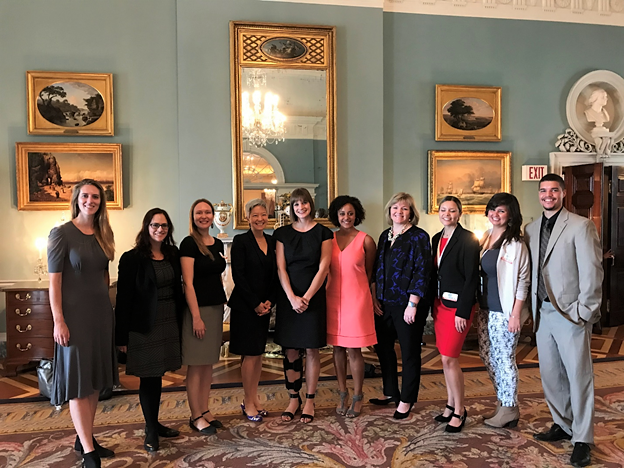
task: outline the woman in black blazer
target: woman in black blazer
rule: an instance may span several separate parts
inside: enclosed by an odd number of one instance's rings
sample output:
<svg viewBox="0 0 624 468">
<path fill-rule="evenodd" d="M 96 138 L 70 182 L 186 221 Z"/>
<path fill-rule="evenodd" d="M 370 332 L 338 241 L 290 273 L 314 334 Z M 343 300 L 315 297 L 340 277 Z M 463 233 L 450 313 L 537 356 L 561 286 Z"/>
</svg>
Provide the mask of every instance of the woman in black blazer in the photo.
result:
<svg viewBox="0 0 624 468">
<path fill-rule="evenodd" d="M 257 391 L 261 373 L 262 359 L 267 339 L 271 309 L 275 301 L 277 282 L 277 272 L 274 241 L 271 236 L 263 232 L 268 220 L 267 205 L 262 199 L 255 199 L 248 202 L 245 207 L 246 215 L 250 225 L 250 230 L 234 237 L 231 252 L 231 264 L 234 287 L 228 305 L 231 309 L 230 328 L 230 352 L 242 356 L 241 372 L 245 397 L 241 407 L 243 414 L 251 421 L 258 422 L 268 415 L 260 403 Z"/>
<path fill-rule="evenodd" d="M 440 422 L 447 422 L 446 432 L 460 432 L 465 423 L 467 412 L 464 407 L 464 382 L 459 360 L 461 349 L 473 319 L 476 302 L 476 296 L 479 280 L 479 263 L 480 249 L 478 240 L 472 232 L 464 229 L 459 223 L 462 211 L 461 201 L 454 196 L 446 196 L 440 201 L 439 218 L 444 226 L 443 230 L 434 236 L 432 242 L 432 249 L 434 257 L 434 268 L 430 291 L 433 298 L 433 314 L 437 346 L 441 356 L 447 388 L 448 399 L 445 412 L 434 419 Z"/>
<path fill-rule="evenodd" d="M 159 437 L 176 437 L 180 432 L 166 427 L 158 422 L 158 418 L 163 374 L 181 368 L 180 330 L 184 300 L 181 281 L 181 270 L 179 254 L 172 237 L 173 227 L 169 215 L 163 209 L 155 208 L 147 212 L 142 223 L 142 228 L 136 238 L 135 247 L 122 255 L 119 265 L 115 313 L 116 319 L 116 344 L 120 350 L 127 353 L 126 374 L 138 376 L 140 380 L 139 399 L 146 423 L 144 448 L 150 453 L 159 449 Z"/>
</svg>

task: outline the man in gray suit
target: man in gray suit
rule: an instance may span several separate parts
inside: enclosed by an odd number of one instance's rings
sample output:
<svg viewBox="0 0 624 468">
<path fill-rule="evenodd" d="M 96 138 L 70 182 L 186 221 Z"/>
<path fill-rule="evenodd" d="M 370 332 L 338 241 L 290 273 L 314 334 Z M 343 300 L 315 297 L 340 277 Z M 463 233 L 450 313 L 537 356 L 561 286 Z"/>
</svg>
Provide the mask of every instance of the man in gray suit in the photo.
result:
<svg viewBox="0 0 624 468">
<path fill-rule="evenodd" d="M 601 248 L 596 228 L 590 220 L 572 213 L 562 207 L 566 192 L 563 179 L 555 174 L 548 174 L 541 179 L 539 186 L 539 199 L 544 211 L 541 217 L 527 226 L 525 235 L 532 257 L 532 305 L 538 349 L 540 370 L 545 397 L 555 424 L 547 431 L 534 434 L 536 440 L 550 442 L 569 439 L 575 445 L 570 461 L 573 466 L 588 466 L 591 462 L 590 446 L 594 441 L 593 425 L 594 411 L 594 395 L 593 370 L 590 345 L 592 325 L 600 319 L 601 289 L 603 274 Z"/>
</svg>

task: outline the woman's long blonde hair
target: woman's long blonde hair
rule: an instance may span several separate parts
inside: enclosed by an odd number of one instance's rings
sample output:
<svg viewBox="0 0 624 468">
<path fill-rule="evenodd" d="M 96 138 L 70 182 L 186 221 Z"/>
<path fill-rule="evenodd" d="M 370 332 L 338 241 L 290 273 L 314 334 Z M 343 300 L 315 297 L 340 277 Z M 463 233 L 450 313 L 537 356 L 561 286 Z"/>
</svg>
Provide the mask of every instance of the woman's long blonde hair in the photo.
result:
<svg viewBox="0 0 624 468">
<path fill-rule="evenodd" d="M 100 197 L 100 205 L 94 217 L 93 225 L 95 237 L 106 256 L 111 262 L 114 258 L 115 250 L 114 234 L 109 222 L 106 203 L 106 194 L 101 184 L 93 179 L 84 179 L 74 186 L 71 198 L 70 205 L 72 219 L 75 219 L 80 214 L 79 203 L 79 197 L 82 187 L 89 185 L 96 187 L 98 189 Z"/>
<path fill-rule="evenodd" d="M 203 255 L 208 256 L 212 260 L 214 260 L 214 256 L 203 242 L 202 237 L 194 221 L 194 210 L 196 206 L 200 203 L 204 203 L 208 204 L 211 208 L 214 216 L 215 213 L 213 204 L 209 200 L 202 198 L 197 200 L 192 204 L 189 217 L 190 217 L 189 228 L 190 235 L 194 240 L 198 248 Z"/>
</svg>

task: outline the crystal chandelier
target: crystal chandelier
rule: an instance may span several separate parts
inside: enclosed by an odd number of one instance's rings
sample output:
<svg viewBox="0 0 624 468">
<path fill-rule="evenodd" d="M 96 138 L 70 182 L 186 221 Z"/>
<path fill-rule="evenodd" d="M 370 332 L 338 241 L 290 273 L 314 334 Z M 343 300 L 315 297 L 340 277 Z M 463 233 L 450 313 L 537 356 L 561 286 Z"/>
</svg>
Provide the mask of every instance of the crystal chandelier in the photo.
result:
<svg viewBox="0 0 624 468">
<path fill-rule="evenodd" d="M 270 92 L 264 93 L 264 104 L 262 93 L 257 87 L 264 81 L 253 75 L 249 81 L 253 84 L 256 89 L 251 96 L 251 103 L 250 101 L 250 92 L 244 92 L 242 96 L 242 117 L 243 137 L 248 139 L 251 144 L 257 147 L 265 146 L 268 144 L 284 141 L 285 130 L 284 129 L 285 116 L 278 111 L 279 96 Z"/>
</svg>

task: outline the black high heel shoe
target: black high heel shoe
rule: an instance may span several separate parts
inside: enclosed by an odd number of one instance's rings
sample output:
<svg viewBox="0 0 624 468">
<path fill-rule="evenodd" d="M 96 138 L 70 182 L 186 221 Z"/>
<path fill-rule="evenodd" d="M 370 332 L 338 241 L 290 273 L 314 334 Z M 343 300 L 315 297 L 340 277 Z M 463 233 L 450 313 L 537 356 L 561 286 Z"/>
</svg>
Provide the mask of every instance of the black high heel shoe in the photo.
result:
<svg viewBox="0 0 624 468">
<path fill-rule="evenodd" d="M 314 419 L 314 415 L 306 414 L 307 413 L 302 413 L 300 420 L 302 423 L 307 424 L 311 423 Z M 313 400 L 315 397 L 315 393 L 311 394 L 306 393 L 306 402 L 307 404 L 307 400 Z M 315 405 L 313 401 L 313 403 L 313 408 Z"/>
<path fill-rule="evenodd" d="M 461 423 L 460 425 L 456 427 L 449 424 L 445 427 L 445 432 L 452 433 L 460 433 L 463 428 L 467 418 L 467 411 L 465 407 L 463 416 L 461 416 L 457 414 L 452 414 L 452 418 L 455 418 L 460 419 Z"/>
<path fill-rule="evenodd" d="M 96 450 L 83 454 L 82 468 L 101 468 L 101 463 L 100 456 L 98 455 Z"/>
<path fill-rule="evenodd" d="M 282 416 L 282 421 L 285 422 L 291 422 L 294 418 L 296 414 L 300 411 L 302 404 L 302 400 L 299 394 L 299 393 L 294 394 L 289 392 L 289 397 L 292 399 L 298 399 L 298 405 L 294 413 L 288 411 L 284 411 L 281 416 Z M 288 419 L 283 419 L 285 418 L 290 418 Z"/>
<path fill-rule="evenodd" d="M 157 430 L 153 430 L 145 429 L 144 449 L 148 452 L 155 452 L 159 450 L 159 436 Z"/>
<path fill-rule="evenodd" d="M 409 408 L 407 412 L 403 413 L 398 411 L 398 408 L 394 413 L 393 418 L 399 420 L 406 419 L 409 415 L 413 407 L 414 403 L 411 403 Z"/>
<path fill-rule="evenodd" d="M 215 428 L 216 429 L 220 429 L 224 427 L 221 421 L 214 419 L 211 421 L 210 422 L 207 418 L 203 418 L 209 423 L 210 426 Z M 211 413 L 209 409 L 204 412 L 203 412 L 201 416 L 204 417 L 207 413 Z"/>
<path fill-rule="evenodd" d="M 193 420 L 192 415 L 189 419 L 189 425 L 192 430 L 200 432 L 201 434 L 208 435 L 212 435 L 216 434 L 217 430 L 214 426 L 209 425 L 201 429 L 198 428 L 195 424 L 196 421 L 203 418 L 203 416 L 201 415 Z"/>
<path fill-rule="evenodd" d="M 115 454 L 114 451 L 101 446 L 95 439 L 93 436 L 92 438 L 94 449 L 97 453 L 100 458 L 109 458 L 114 457 Z M 84 455 L 84 451 L 80 440 L 78 434 L 75 441 L 74 449 Z"/>
<path fill-rule="evenodd" d="M 451 415 L 445 417 L 443 413 L 435 417 L 434 418 L 435 421 L 442 423 L 449 423 L 452 418 L 452 416 L 455 410 L 455 408 L 447 404 L 445 408 L 451 410 Z"/>
<path fill-rule="evenodd" d="M 380 406 L 386 406 L 392 403 L 396 406 L 398 406 L 399 402 L 399 398 L 394 397 L 391 397 L 387 398 L 372 398 L 368 401 L 372 404 Z"/>
</svg>

